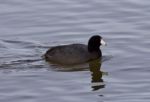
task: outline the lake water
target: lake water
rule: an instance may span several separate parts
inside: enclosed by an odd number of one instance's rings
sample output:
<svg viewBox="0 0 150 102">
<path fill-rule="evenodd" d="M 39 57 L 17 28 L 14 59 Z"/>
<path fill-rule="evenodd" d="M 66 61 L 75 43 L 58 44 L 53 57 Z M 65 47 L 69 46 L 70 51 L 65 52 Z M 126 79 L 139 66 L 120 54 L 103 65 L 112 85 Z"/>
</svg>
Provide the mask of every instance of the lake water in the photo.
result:
<svg viewBox="0 0 150 102">
<path fill-rule="evenodd" d="M 0 3 L 0 102 L 150 102 L 150 0 L 76 0 L 1 0 Z M 75 43 L 81 43 L 86 44 L 90 36 L 95 35 L 96 34 L 101 35 L 109 46 L 102 47 L 103 57 L 104 61 L 102 63 L 94 62 L 85 65 L 73 66 L 63 66 L 50 64 L 46 62 L 41 57 L 50 46 L 61 45 Z"/>
</svg>

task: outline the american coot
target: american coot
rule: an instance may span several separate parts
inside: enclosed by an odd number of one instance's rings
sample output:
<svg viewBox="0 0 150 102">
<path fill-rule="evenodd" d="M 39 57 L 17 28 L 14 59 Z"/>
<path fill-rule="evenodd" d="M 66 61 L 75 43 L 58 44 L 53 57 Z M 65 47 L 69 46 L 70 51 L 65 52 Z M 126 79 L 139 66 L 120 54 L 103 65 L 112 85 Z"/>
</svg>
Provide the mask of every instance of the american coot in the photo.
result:
<svg viewBox="0 0 150 102">
<path fill-rule="evenodd" d="M 80 44 L 74 44 L 66 45 L 51 47 L 45 54 L 45 56 L 44 54 L 46 60 L 52 62 L 65 65 L 74 64 L 78 64 L 87 62 L 91 60 L 97 59 L 102 57 L 102 54 L 100 48 L 101 45 L 106 45 L 106 44 L 102 38 L 102 37 L 98 35 L 95 35 L 91 37 L 88 42 L 88 45 Z"/>
</svg>

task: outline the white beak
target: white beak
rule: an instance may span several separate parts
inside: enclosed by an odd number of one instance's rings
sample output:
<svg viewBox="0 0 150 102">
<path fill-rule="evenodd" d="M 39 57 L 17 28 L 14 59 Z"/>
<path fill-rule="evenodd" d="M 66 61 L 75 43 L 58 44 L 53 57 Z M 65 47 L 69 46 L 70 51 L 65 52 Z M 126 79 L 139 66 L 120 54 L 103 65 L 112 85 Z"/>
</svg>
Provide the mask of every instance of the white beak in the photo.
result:
<svg viewBox="0 0 150 102">
<path fill-rule="evenodd" d="M 105 41 L 102 39 L 101 38 L 101 42 L 100 42 L 102 46 L 106 46 L 107 45 Z"/>
</svg>

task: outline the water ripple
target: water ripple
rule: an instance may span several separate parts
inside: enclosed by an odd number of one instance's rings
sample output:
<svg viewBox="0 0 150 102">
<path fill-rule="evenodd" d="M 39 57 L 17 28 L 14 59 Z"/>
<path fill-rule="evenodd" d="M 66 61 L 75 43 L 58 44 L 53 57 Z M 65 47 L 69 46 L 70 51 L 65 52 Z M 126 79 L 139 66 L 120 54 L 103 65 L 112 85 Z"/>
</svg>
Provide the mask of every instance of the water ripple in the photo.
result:
<svg viewBox="0 0 150 102">
<path fill-rule="evenodd" d="M 60 0 L 27 0 L 23 1 L 15 0 L 4 0 L 0 2 L 0 46 L 0 100 L 2 102 L 19 102 L 23 100 L 25 102 L 40 102 L 42 101 L 47 102 L 51 101 L 62 102 L 78 102 L 84 101 L 89 102 L 93 101 L 124 102 L 149 102 L 149 88 L 149 70 L 150 65 L 149 62 L 150 40 L 149 29 L 150 25 L 149 21 L 150 11 L 150 0 L 114 0 L 116 1 L 108 0 Z M 93 68 L 88 64 L 81 66 L 70 66 L 68 67 L 55 65 L 46 63 L 41 57 L 50 46 L 61 45 L 73 43 L 80 43 L 87 44 L 89 37 L 95 34 L 101 34 L 108 44 L 107 47 L 101 48 L 103 53 L 103 62 L 98 64 L 93 64 Z"/>
</svg>

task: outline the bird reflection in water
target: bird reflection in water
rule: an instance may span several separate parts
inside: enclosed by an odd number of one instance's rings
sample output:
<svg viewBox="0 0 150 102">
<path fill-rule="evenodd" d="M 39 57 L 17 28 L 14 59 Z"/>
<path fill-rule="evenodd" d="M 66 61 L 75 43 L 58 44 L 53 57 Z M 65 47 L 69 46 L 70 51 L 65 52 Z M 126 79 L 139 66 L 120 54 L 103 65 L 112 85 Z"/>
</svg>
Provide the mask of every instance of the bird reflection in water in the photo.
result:
<svg viewBox="0 0 150 102">
<path fill-rule="evenodd" d="M 91 82 L 92 86 L 91 86 L 93 91 L 95 91 L 101 89 L 105 87 L 104 80 L 103 82 L 102 76 L 105 74 L 107 74 L 107 72 L 103 72 L 99 69 L 101 69 L 101 64 L 102 64 L 101 60 L 98 59 L 98 60 L 93 61 L 89 63 L 89 67 L 91 72 Z"/>
<path fill-rule="evenodd" d="M 105 72 L 102 72 L 101 69 L 101 65 L 103 61 L 101 59 L 97 59 L 97 60 L 92 61 L 84 65 L 85 64 L 81 65 L 77 65 L 71 66 L 72 65 L 68 66 L 59 66 L 55 64 L 51 64 L 53 63 L 49 64 L 52 66 L 53 65 L 52 69 L 53 67 L 55 71 L 67 72 L 80 71 L 86 71 L 90 70 L 91 74 L 91 83 L 92 87 L 91 85 L 93 91 L 94 91 L 104 88 L 105 86 L 104 82 L 102 78 L 103 75 L 107 75 L 109 73 Z"/>
</svg>

